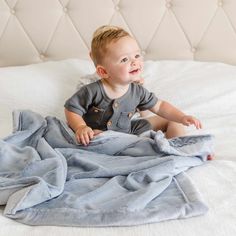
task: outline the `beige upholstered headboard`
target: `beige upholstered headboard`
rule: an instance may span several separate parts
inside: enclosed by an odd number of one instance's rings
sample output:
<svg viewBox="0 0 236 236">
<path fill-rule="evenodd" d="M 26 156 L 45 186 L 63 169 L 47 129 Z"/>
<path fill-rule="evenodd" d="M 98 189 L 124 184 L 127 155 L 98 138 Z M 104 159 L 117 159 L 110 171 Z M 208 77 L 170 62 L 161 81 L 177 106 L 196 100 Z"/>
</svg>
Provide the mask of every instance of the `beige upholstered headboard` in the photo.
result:
<svg viewBox="0 0 236 236">
<path fill-rule="evenodd" d="M 130 31 L 138 41 L 147 59 L 185 59 L 207 61 L 219 61 L 236 65 L 236 0 L 0 0 L 0 66 L 19 65 L 34 63 L 50 60 L 56 60 L 68 58 L 88 58 L 91 36 L 94 30 L 99 26 L 106 24 L 112 24 L 119 25 Z"/>
</svg>

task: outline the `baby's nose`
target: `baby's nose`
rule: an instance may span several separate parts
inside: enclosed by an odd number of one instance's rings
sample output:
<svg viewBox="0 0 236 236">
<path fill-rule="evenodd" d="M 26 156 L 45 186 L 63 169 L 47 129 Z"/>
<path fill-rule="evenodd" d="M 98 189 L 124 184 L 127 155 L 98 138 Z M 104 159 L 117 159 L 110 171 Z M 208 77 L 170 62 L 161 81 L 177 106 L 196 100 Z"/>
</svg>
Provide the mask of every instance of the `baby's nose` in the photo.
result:
<svg viewBox="0 0 236 236">
<path fill-rule="evenodd" d="M 134 58 L 131 62 L 131 66 L 132 64 L 133 66 L 137 64 L 137 60 L 135 59 Z"/>
</svg>

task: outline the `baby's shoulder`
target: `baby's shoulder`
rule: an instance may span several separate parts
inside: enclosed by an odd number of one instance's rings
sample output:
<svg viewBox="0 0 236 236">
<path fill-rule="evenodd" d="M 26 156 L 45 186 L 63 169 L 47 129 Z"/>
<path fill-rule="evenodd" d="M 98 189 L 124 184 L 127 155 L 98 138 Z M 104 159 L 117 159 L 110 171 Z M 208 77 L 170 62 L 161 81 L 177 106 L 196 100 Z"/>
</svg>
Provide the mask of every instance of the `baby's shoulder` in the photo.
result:
<svg viewBox="0 0 236 236">
<path fill-rule="evenodd" d="M 83 90 L 92 91 L 90 92 L 95 91 L 99 90 L 100 85 L 98 84 L 101 82 L 98 81 L 93 82 L 88 84 L 83 85 L 80 89 L 81 90 Z"/>
</svg>

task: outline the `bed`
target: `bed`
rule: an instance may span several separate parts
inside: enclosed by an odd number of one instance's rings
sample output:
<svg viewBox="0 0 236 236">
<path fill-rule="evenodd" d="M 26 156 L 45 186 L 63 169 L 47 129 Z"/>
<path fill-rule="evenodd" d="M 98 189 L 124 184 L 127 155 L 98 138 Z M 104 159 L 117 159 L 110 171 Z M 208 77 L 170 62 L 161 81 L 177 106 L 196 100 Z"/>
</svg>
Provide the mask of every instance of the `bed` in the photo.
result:
<svg viewBox="0 0 236 236">
<path fill-rule="evenodd" d="M 25 225 L 3 216 L 5 205 L 1 206 L 0 225 L 0 235 L 16 234 L 21 235 L 43 235 L 47 236 L 60 235 L 138 235 L 203 235 L 230 236 L 236 234 L 236 164 L 235 160 L 236 120 L 236 51 L 235 47 L 236 19 L 233 13 L 236 8 L 235 1 L 183 1 L 151 1 L 147 4 L 144 0 L 134 1 L 109 1 L 105 0 L 101 2 L 93 1 L 24 1 L 4 1 L 0 2 L 0 127 L 0 137 L 4 138 L 12 132 L 12 110 L 27 109 L 32 110 L 44 116 L 51 115 L 64 120 L 63 107 L 64 102 L 76 89 L 80 85 L 88 82 L 90 75 L 94 73 L 94 67 L 88 56 L 89 48 L 92 32 L 99 26 L 103 24 L 115 24 L 124 27 L 136 37 L 145 56 L 145 69 L 143 75 L 146 87 L 163 99 L 167 100 L 183 110 L 200 118 L 203 124 L 203 129 L 198 131 L 190 127 L 186 130 L 190 134 L 212 134 L 215 138 L 215 159 L 197 167 L 191 168 L 187 172 L 209 209 L 207 213 L 201 216 L 126 227 L 88 227 L 34 226 Z"/>
</svg>

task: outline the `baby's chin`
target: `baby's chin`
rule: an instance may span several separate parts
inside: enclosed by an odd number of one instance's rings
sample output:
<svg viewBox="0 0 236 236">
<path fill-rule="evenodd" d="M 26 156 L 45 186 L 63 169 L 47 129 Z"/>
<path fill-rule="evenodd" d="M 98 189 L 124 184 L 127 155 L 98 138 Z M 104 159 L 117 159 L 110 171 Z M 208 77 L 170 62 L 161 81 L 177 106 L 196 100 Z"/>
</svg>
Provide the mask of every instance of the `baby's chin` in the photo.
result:
<svg viewBox="0 0 236 236">
<path fill-rule="evenodd" d="M 131 76 L 132 80 L 135 82 L 140 80 L 142 76 L 141 77 L 141 73 L 136 74 L 135 76 Z"/>
<path fill-rule="evenodd" d="M 132 78 L 132 80 L 135 80 L 133 81 L 138 80 L 141 78 L 141 72 L 137 72 L 139 73 L 131 74 L 130 73 L 130 78 Z"/>
<path fill-rule="evenodd" d="M 143 83 L 140 77 L 138 78 L 137 78 L 131 81 L 131 83 L 143 84 Z"/>
</svg>

